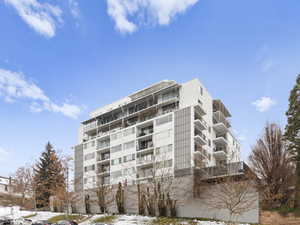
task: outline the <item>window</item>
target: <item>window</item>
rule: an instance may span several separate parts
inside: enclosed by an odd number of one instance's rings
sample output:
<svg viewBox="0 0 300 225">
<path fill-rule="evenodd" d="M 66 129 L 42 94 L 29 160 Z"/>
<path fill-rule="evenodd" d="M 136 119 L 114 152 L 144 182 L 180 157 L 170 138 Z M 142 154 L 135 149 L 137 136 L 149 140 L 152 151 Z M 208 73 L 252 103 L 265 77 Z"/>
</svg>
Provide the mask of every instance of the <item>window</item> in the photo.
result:
<svg viewBox="0 0 300 225">
<path fill-rule="evenodd" d="M 91 143 L 91 147 L 94 147 L 95 145 L 95 141 L 92 141 Z"/>
<path fill-rule="evenodd" d="M 212 140 L 208 139 L 208 144 L 210 148 L 211 146 L 211 141 Z"/>
<path fill-rule="evenodd" d="M 84 157 L 84 160 L 90 160 L 94 158 L 95 158 L 95 153 L 88 153 L 90 154 L 86 154 Z"/>
<path fill-rule="evenodd" d="M 135 127 L 131 127 L 133 128 L 129 128 L 123 131 L 123 136 L 125 137 L 131 135 L 135 133 Z"/>
<path fill-rule="evenodd" d="M 113 153 L 117 152 L 122 151 L 122 145 L 121 144 L 116 146 L 111 147 L 111 153 Z"/>
<path fill-rule="evenodd" d="M 111 160 L 111 164 L 112 166 L 121 164 L 122 162 L 122 158 L 121 157 L 116 159 Z"/>
<path fill-rule="evenodd" d="M 135 141 L 131 141 L 124 144 L 124 150 L 131 149 L 131 148 L 135 148 Z"/>
<path fill-rule="evenodd" d="M 168 115 L 168 116 L 163 117 L 156 120 L 156 125 L 158 126 L 172 121 L 172 115 Z"/>
<path fill-rule="evenodd" d="M 109 147 L 110 143 L 109 139 L 105 139 L 107 140 L 97 140 L 97 148 L 99 149 L 107 147 Z"/>
<path fill-rule="evenodd" d="M 96 170 L 95 169 L 95 165 L 93 165 L 95 164 L 84 167 L 84 171 L 87 172 Z"/>
<path fill-rule="evenodd" d="M 122 170 L 118 170 L 118 171 L 111 172 L 111 178 L 114 179 L 118 178 L 122 176 Z"/>
<path fill-rule="evenodd" d="M 127 168 L 123 170 L 123 174 L 124 176 L 129 175 L 135 174 L 135 167 L 130 167 L 132 168 Z"/>
<path fill-rule="evenodd" d="M 172 167 L 172 160 L 173 159 L 159 162 L 156 163 L 156 167 L 159 169 L 161 168 L 165 168 Z"/>
<path fill-rule="evenodd" d="M 171 144 L 168 145 L 156 148 L 156 153 L 157 155 L 161 155 L 165 154 L 169 152 L 172 152 L 172 149 L 173 145 Z"/>
<path fill-rule="evenodd" d="M 155 137 L 156 141 L 164 139 L 171 137 L 172 131 L 172 129 L 168 129 L 168 130 L 163 131 L 156 134 Z"/>
<path fill-rule="evenodd" d="M 135 154 L 129 154 L 131 155 L 127 155 L 123 157 L 123 162 L 126 163 L 124 162 L 129 162 L 135 160 Z"/>
<path fill-rule="evenodd" d="M 203 89 L 204 88 L 200 87 L 200 92 L 202 96 L 203 94 Z"/>
<path fill-rule="evenodd" d="M 116 140 L 121 138 L 122 136 L 122 132 L 116 132 L 118 133 L 111 134 L 111 140 Z"/>
<path fill-rule="evenodd" d="M 83 146 L 83 149 L 87 149 L 87 145 L 86 142 Z"/>
</svg>

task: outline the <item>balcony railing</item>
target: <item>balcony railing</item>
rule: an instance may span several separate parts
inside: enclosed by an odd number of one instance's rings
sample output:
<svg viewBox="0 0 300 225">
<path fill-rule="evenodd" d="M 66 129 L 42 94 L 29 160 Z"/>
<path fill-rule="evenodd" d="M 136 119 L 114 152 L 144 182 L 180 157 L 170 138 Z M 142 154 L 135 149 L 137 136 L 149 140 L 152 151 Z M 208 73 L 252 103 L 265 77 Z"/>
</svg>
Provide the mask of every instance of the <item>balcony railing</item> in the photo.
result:
<svg viewBox="0 0 300 225">
<path fill-rule="evenodd" d="M 97 158 L 97 161 L 102 161 L 110 159 L 110 155 L 109 154 L 107 155 L 98 156 Z"/>
<path fill-rule="evenodd" d="M 148 135 L 153 133 L 153 126 L 152 128 L 146 129 L 145 129 L 138 134 L 138 137 L 140 137 Z"/>
<path fill-rule="evenodd" d="M 230 122 L 224 115 L 221 111 L 216 111 L 215 113 L 214 111 L 213 118 L 214 124 L 221 123 L 222 123 L 228 128 L 232 127 L 231 126 Z"/>
<path fill-rule="evenodd" d="M 148 156 L 141 157 L 137 159 L 137 164 L 145 164 L 154 162 L 155 158 L 154 159 L 154 155 L 146 155 Z"/>
<path fill-rule="evenodd" d="M 241 174 L 250 168 L 243 162 L 236 162 L 234 163 L 229 163 L 221 166 L 207 167 L 202 169 L 204 173 L 203 172 L 203 177 L 204 179 L 209 178 L 207 179 L 211 178 L 223 176 L 228 176 Z"/>
<path fill-rule="evenodd" d="M 215 147 L 214 150 L 214 152 L 219 152 L 223 151 L 223 152 L 227 153 L 227 149 L 223 147 Z"/>
<path fill-rule="evenodd" d="M 138 150 L 136 151 L 146 150 L 144 149 L 152 148 L 153 147 L 153 143 L 154 142 L 150 141 L 144 144 L 140 144 Z"/>
<path fill-rule="evenodd" d="M 163 103 L 168 102 L 173 99 L 176 100 L 178 100 L 178 96 L 172 96 L 161 100 L 162 101 L 153 104 L 149 104 L 144 106 L 138 107 L 134 109 L 129 111 L 123 115 L 118 116 L 113 118 L 110 120 L 105 120 L 97 123 L 96 121 L 90 123 L 85 125 L 84 128 L 84 132 L 103 126 L 118 120 L 123 119 L 134 114 L 145 110 L 159 105 Z"/>
<path fill-rule="evenodd" d="M 110 168 L 108 167 L 102 167 L 104 168 L 100 168 L 96 171 L 99 173 L 109 173 L 110 172 Z"/>
</svg>

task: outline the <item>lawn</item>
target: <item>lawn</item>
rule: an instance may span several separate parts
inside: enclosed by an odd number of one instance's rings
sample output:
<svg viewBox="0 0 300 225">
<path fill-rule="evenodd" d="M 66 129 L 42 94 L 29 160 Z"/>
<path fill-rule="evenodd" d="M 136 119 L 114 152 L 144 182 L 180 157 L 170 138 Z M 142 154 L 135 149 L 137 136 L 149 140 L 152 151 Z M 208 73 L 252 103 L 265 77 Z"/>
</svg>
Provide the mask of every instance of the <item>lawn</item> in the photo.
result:
<svg viewBox="0 0 300 225">
<path fill-rule="evenodd" d="M 71 220 L 79 223 L 83 221 L 86 217 L 87 216 L 79 215 L 71 215 L 64 214 L 56 216 L 55 216 L 47 220 L 52 223 L 56 223 L 61 220 Z"/>
<path fill-rule="evenodd" d="M 92 221 L 92 223 L 110 223 L 114 222 L 117 218 L 118 217 L 113 215 L 110 215 L 106 216 L 100 217 Z"/>
</svg>

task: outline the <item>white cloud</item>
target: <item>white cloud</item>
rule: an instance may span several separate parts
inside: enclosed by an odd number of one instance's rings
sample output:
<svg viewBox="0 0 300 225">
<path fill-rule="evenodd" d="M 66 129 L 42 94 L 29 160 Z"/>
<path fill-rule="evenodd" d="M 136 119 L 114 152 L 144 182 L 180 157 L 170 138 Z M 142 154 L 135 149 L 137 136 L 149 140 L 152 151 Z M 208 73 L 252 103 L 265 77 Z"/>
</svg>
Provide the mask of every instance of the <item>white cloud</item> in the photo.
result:
<svg viewBox="0 0 300 225">
<path fill-rule="evenodd" d="M 18 99 L 27 99 L 31 101 L 30 110 L 33 112 L 37 112 L 48 111 L 52 112 L 61 113 L 65 116 L 76 119 L 81 112 L 81 108 L 75 105 L 70 104 L 65 102 L 61 105 L 55 104 L 49 97 L 45 95 L 44 91 L 31 81 L 27 80 L 23 74 L 7 70 L 0 69 L 0 97 L 3 97 L 4 101 L 12 103 Z"/>
<path fill-rule="evenodd" d="M 14 7 L 21 18 L 32 28 L 37 32 L 46 37 L 50 38 L 54 36 L 56 31 L 57 24 L 62 22 L 61 16 L 62 10 L 57 6 L 52 5 L 48 3 L 44 2 L 43 3 L 36 0 L 3 0 L 8 4 Z"/>
<path fill-rule="evenodd" d="M 268 110 L 277 103 L 276 102 L 276 101 L 269 97 L 266 97 L 264 96 L 253 102 L 252 101 L 252 105 L 254 105 L 256 107 L 257 111 L 262 112 L 264 112 Z"/>
<path fill-rule="evenodd" d="M 74 18 L 78 18 L 80 15 L 80 11 L 78 2 L 75 0 L 69 0 L 69 5 L 70 11 L 71 13 Z"/>
<path fill-rule="evenodd" d="M 108 14 L 112 17 L 115 22 L 116 29 L 123 33 L 132 33 L 137 29 L 139 24 L 150 21 L 156 23 L 160 25 L 168 25 L 174 17 L 178 14 L 183 13 L 190 7 L 196 4 L 199 0 L 107 0 Z M 135 17 L 135 21 L 130 20 Z"/>
</svg>

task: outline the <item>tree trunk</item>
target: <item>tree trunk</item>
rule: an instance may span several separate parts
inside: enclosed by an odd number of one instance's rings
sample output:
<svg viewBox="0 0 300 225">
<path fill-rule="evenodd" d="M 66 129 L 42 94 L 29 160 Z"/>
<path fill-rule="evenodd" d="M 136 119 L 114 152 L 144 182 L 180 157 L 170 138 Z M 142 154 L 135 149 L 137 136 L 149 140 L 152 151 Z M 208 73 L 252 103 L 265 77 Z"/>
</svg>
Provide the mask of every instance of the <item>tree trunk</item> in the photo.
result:
<svg viewBox="0 0 300 225">
<path fill-rule="evenodd" d="M 300 158 L 298 155 L 297 159 L 296 170 L 296 177 L 295 194 L 295 201 L 294 206 L 296 210 L 297 208 L 297 211 L 300 211 Z"/>
</svg>

